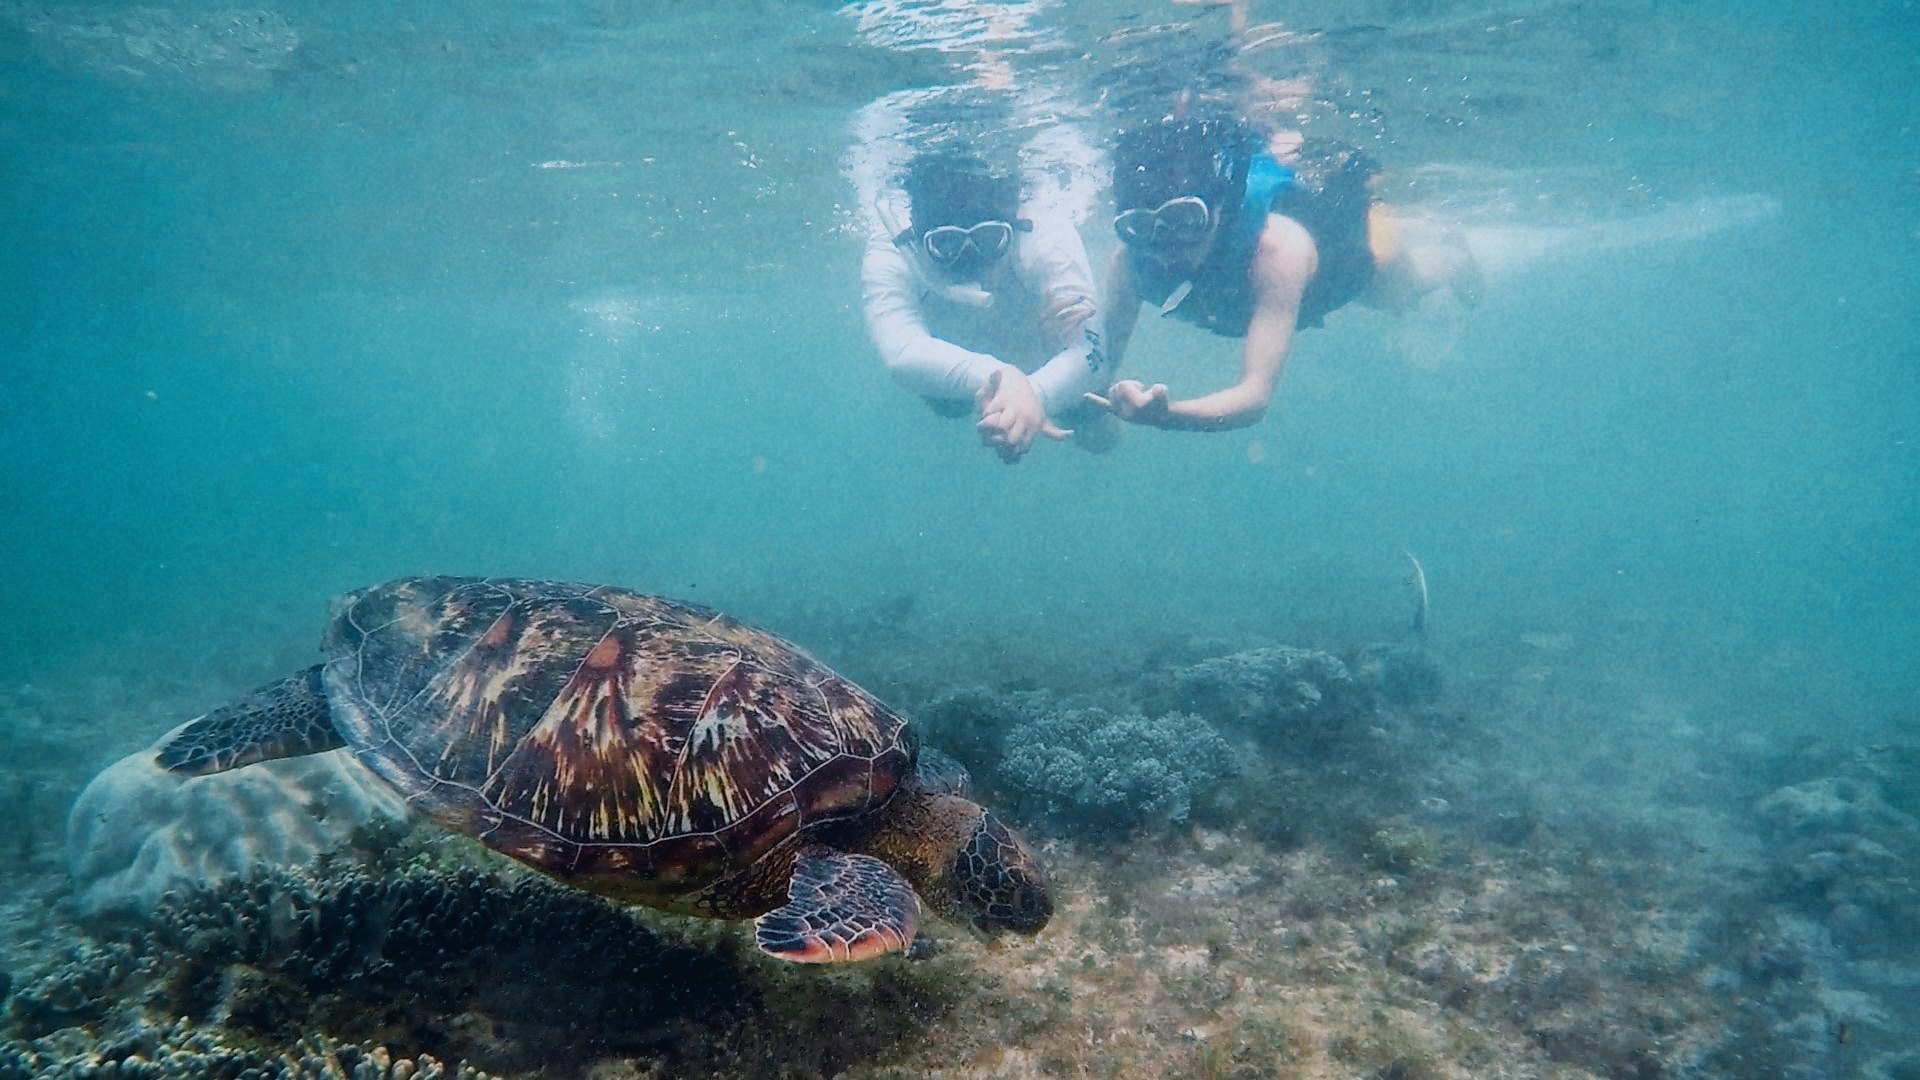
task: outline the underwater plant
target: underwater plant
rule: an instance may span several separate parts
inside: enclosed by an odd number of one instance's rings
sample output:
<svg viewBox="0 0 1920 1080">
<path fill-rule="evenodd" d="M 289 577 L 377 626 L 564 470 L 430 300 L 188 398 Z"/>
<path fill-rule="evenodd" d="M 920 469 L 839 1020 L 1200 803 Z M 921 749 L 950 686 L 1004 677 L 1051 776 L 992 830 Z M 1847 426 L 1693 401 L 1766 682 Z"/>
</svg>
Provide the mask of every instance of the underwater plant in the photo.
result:
<svg viewBox="0 0 1920 1080">
<path fill-rule="evenodd" d="M 308 1069 L 301 1058 L 332 1051 L 297 1049 L 313 1033 L 360 1047 L 360 1061 L 384 1044 L 402 1058 L 426 1057 L 499 1071 L 547 1068 L 586 1056 L 665 1053 L 690 1016 L 723 1024 L 755 1006 L 759 994 L 743 975 L 744 957 L 731 941 L 704 944 L 673 941 L 613 904 L 532 875 L 462 868 L 455 871 L 350 868 L 327 874 L 276 869 L 209 887 L 170 894 L 147 923 L 122 927 L 122 940 L 80 940 L 65 961 L 16 989 L 8 1003 L 0 1075 L 61 1075 L 62 1062 L 138 1062 L 74 1076 L 388 1076 L 384 1071 Z M 154 1042 L 156 1028 L 170 1023 L 216 1033 L 181 1047 Z M 417 1062 L 393 1075 L 427 1073 Z"/>
<path fill-rule="evenodd" d="M 680 1017 L 732 1015 L 754 998 L 733 958 L 667 940 L 622 908 L 532 875 L 507 876 L 480 870 L 371 874 L 357 869 L 324 879 L 283 871 L 171 898 L 157 916 L 153 939 L 182 958 L 172 971 L 167 993 L 176 1011 L 281 1038 L 316 1028 L 347 1038 L 382 1038 L 444 1057 L 484 1060 L 490 1068 L 525 1068 L 555 1054 L 577 1052 L 583 1040 L 598 1053 L 656 1049 Z M 504 1025 L 515 1032 L 512 1052 L 491 1031 Z M 403 1005 L 430 989 L 431 1005 L 412 1010 Z M 236 965 L 258 975 L 236 980 Z"/>
<path fill-rule="evenodd" d="M 1390 821 L 1379 824 L 1367 832 L 1360 846 L 1361 858 L 1366 865 L 1385 871 L 1416 876 L 1430 875 L 1436 868 L 1442 855 L 1439 840 L 1432 832 L 1402 821 Z"/>
<path fill-rule="evenodd" d="M 838 1075 L 857 1063 L 886 1061 L 919 1048 L 928 1024 L 961 1007 L 986 1008 L 988 983 L 961 957 L 934 946 L 930 958 L 831 973 L 766 961 L 736 926 L 626 909 L 520 869 L 477 845 L 424 826 L 413 830 L 371 829 L 348 851 L 303 870 L 265 869 L 250 878 L 172 893 L 146 918 L 94 925 L 79 937 L 63 958 L 16 981 L 0 1027 L 0 1080 L 30 1077 L 143 1078 L 206 1077 L 314 1080 L 479 1080 L 489 1074 L 554 1076 L 687 1076 Z"/>
</svg>

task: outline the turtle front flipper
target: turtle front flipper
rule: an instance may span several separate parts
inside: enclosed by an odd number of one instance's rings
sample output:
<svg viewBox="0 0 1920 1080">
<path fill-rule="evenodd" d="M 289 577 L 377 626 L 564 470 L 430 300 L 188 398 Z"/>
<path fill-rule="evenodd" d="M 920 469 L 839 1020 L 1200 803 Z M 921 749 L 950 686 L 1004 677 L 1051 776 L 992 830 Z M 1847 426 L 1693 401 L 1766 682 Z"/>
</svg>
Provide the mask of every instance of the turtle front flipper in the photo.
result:
<svg viewBox="0 0 1920 1080">
<path fill-rule="evenodd" d="M 919 900 L 909 883 L 888 864 L 874 857 L 815 848 L 800 854 L 789 887 L 789 903 L 756 919 L 756 942 L 761 950 L 777 958 L 798 963 L 858 962 L 906 949 L 914 939 L 919 919 Z"/>
<path fill-rule="evenodd" d="M 157 748 L 157 764 L 169 771 L 197 776 L 220 772 L 268 760 L 314 754 L 345 746 L 346 742 L 333 725 L 321 682 L 321 665 L 255 690 L 233 703 L 214 710 L 186 724 Z"/>
</svg>

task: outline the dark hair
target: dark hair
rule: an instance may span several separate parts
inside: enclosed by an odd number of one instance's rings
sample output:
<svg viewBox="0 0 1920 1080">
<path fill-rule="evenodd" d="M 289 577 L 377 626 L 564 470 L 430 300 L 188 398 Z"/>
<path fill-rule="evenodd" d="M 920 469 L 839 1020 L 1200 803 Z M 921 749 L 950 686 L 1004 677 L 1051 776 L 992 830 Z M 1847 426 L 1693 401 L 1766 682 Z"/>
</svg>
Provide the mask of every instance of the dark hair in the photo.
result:
<svg viewBox="0 0 1920 1080">
<path fill-rule="evenodd" d="M 910 201 L 913 226 L 916 233 L 944 225 L 971 226 L 987 220 L 1014 221 L 1019 211 L 1019 182 L 1015 177 L 994 172 L 983 159 L 970 154 L 955 152 L 931 152 L 919 155 L 907 166 L 903 186 Z"/>
<path fill-rule="evenodd" d="M 1253 137 L 1249 129 L 1240 121 L 1222 118 L 1177 120 L 1168 118 L 1123 129 L 1115 140 L 1113 192 L 1118 210 L 1155 207 L 1173 198 L 1195 194 L 1217 209 L 1230 209 L 1244 183 Z"/>
</svg>

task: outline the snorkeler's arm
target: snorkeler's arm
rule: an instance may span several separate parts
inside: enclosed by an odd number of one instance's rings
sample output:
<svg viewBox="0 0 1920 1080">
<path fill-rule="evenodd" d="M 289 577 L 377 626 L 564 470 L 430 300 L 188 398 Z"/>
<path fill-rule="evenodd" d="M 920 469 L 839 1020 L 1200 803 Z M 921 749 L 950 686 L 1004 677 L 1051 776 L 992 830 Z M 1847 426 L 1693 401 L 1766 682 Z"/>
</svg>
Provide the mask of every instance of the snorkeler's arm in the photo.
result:
<svg viewBox="0 0 1920 1080">
<path fill-rule="evenodd" d="M 1064 214 L 1033 211 L 1034 230 L 1022 236 L 1017 245 L 1018 276 L 1024 288 L 1039 299 L 1042 316 L 1039 332 L 1045 349 L 1052 354 L 1082 343 L 1084 323 L 1095 311 L 1095 287 L 1088 256 L 1078 230 Z"/>
<path fill-rule="evenodd" d="M 896 382 L 916 394 L 934 399 L 972 401 L 994 372 L 1008 365 L 989 355 L 973 352 L 931 335 L 921 314 L 915 278 L 905 259 L 889 241 L 878 240 L 870 244 L 863 263 L 863 305 L 870 336 Z"/>
<path fill-rule="evenodd" d="M 1110 354 L 1104 345 L 1103 320 L 1097 312 L 1079 320 L 1078 340 L 1054 355 L 1043 365 L 1028 376 L 1034 390 L 1049 415 L 1056 415 L 1081 405 L 1085 394 L 1104 389 L 1109 385 L 1114 369 Z"/>
<path fill-rule="evenodd" d="M 1166 427 L 1204 430 L 1224 430 L 1251 425 L 1264 418 L 1291 349 L 1302 296 L 1317 266 L 1317 249 L 1307 229 L 1293 219 L 1277 214 L 1270 215 L 1246 276 L 1255 303 L 1244 342 L 1241 378 L 1234 386 L 1198 398 L 1169 402 Z"/>
<path fill-rule="evenodd" d="M 1110 364 L 1116 371 L 1122 360 L 1136 322 L 1141 301 L 1133 280 L 1127 248 L 1123 245 L 1115 250 L 1109 272 L 1106 320 L 1107 349 Z"/>
<path fill-rule="evenodd" d="M 1079 406 L 1083 393 L 1104 388 L 1110 380 L 1110 365 L 1103 337 L 1103 325 L 1096 308 L 1093 275 L 1080 233 L 1064 215 L 1033 213 L 1036 229 L 1021 240 L 1018 250 L 1021 284 L 1040 300 L 1039 338 L 1052 355 L 1043 365 L 1028 375 L 1033 389 L 1049 416 Z"/>
<path fill-rule="evenodd" d="M 1109 377 L 1117 371 L 1135 325 L 1142 301 L 1134 284 L 1128 250 L 1123 244 L 1114 252 L 1109 269 L 1107 297 L 1107 353 Z M 1163 413 L 1169 399 L 1165 384 L 1157 384 L 1149 389 L 1134 379 L 1115 383 L 1103 393 L 1089 391 L 1082 396 L 1086 403 L 1133 422 L 1152 423 L 1147 415 Z"/>
<path fill-rule="evenodd" d="M 1134 380 L 1123 381 L 1111 387 L 1108 407 L 1123 419 L 1156 427 L 1190 430 L 1225 430 L 1252 425 L 1264 417 L 1290 351 L 1301 298 L 1317 266 L 1317 252 L 1310 235 L 1296 220 L 1272 214 L 1248 270 L 1248 285 L 1254 296 L 1254 310 L 1243 345 L 1243 365 L 1240 379 L 1233 386 L 1197 398 L 1174 401 L 1163 383 L 1148 388 Z"/>
</svg>

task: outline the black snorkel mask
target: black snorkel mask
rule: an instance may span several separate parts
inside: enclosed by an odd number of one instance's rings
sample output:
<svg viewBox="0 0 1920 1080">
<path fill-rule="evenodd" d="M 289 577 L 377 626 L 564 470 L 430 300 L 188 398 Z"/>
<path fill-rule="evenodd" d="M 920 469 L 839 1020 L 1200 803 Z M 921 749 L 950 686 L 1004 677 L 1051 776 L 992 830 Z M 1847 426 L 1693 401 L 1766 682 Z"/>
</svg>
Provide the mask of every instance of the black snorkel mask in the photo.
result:
<svg viewBox="0 0 1920 1080">
<path fill-rule="evenodd" d="M 1206 199 L 1196 195 L 1186 195 L 1168 199 L 1155 208 L 1136 208 L 1123 211 L 1114 218 L 1115 231 L 1120 240 L 1131 248 L 1153 250 L 1193 246 L 1204 240 L 1214 225 L 1213 211 Z"/>
<path fill-rule="evenodd" d="M 1113 191 L 1119 211 L 1113 221 L 1115 233 L 1134 258 L 1158 262 L 1182 258 L 1201 248 L 1215 231 L 1230 228 L 1239 217 L 1257 137 L 1241 121 L 1223 118 L 1175 120 L 1170 118 L 1121 131 L 1116 141 Z"/>
</svg>

